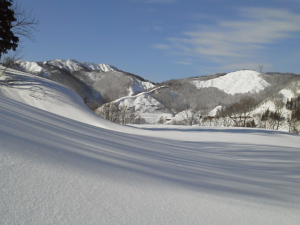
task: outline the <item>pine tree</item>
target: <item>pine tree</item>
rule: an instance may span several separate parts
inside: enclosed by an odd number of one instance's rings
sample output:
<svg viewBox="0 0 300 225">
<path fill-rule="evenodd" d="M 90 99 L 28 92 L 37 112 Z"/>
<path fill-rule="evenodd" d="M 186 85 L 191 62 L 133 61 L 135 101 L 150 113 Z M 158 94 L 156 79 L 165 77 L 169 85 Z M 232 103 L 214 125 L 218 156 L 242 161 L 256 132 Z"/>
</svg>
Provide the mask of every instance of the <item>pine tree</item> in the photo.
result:
<svg viewBox="0 0 300 225">
<path fill-rule="evenodd" d="M 13 26 L 12 23 L 16 21 L 15 14 L 13 10 L 11 8 L 13 0 L 0 0 L 0 59 L 2 55 L 7 53 L 7 51 L 11 49 L 15 51 L 18 46 L 19 38 L 13 34 L 12 30 Z"/>
</svg>

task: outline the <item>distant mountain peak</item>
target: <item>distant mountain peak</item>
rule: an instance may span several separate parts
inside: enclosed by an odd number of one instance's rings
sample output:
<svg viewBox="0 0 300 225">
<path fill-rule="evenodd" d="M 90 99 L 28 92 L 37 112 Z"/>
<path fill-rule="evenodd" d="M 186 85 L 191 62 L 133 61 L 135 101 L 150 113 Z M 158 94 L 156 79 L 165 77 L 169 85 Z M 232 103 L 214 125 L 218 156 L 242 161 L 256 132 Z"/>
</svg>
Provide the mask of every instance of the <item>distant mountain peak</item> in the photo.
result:
<svg viewBox="0 0 300 225">
<path fill-rule="evenodd" d="M 60 69 L 64 69 L 70 71 L 70 72 L 77 71 L 84 69 L 86 69 L 92 71 L 100 71 L 104 72 L 115 71 L 120 71 L 119 69 L 115 67 L 108 64 L 98 64 L 86 62 L 85 63 L 72 59 L 63 60 L 59 59 L 54 59 L 56 60 L 46 61 L 43 63 L 59 67 Z"/>
</svg>

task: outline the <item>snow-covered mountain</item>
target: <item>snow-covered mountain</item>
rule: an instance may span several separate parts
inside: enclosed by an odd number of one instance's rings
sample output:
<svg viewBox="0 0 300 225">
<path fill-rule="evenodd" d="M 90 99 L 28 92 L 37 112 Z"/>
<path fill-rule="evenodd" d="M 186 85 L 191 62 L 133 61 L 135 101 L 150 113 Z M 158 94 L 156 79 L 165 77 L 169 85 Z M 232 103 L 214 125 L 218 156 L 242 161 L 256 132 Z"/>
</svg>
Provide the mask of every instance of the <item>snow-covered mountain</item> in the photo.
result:
<svg viewBox="0 0 300 225">
<path fill-rule="evenodd" d="M 172 126 L 140 126 L 136 128 L 114 124 L 97 116 L 92 116 L 92 112 L 75 92 L 47 79 L 9 69 L 1 78 L 0 95 L 0 215 L 0 224 L 164 224 L 252 224 L 277 225 L 281 224 L 298 225 L 300 220 L 300 170 L 300 137 L 290 133 L 257 129 Z"/>
<path fill-rule="evenodd" d="M 69 60 L 63 60 L 57 59 L 55 60 L 49 61 L 45 61 L 41 63 L 25 61 L 18 61 L 19 66 L 25 71 L 31 73 L 40 73 L 44 70 L 43 69 L 42 65 L 50 65 L 58 67 L 58 68 L 66 70 L 71 72 L 83 70 L 98 71 L 106 72 L 111 71 L 120 71 L 117 68 L 107 64 L 103 64 L 85 63 L 79 62 L 75 60 L 67 59 Z"/>
<path fill-rule="evenodd" d="M 250 70 L 242 70 L 224 74 L 218 74 L 209 76 L 168 81 L 156 85 L 136 75 L 124 72 L 112 66 L 105 64 L 82 63 L 75 60 L 56 60 L 41 62 L 30 62 L 20 61 L 19 66 L 22 70 L 43 77 L 47 78 L 64 85 L 77 92 L 84 101 L 87 106 L 93 110 L 99 109 L 104 103 L 111 102 L 118 108 L 122 107 L 125 105 L 136 114 L 140 115 L 143 122 L 150 123 L 157 123 L 162 116 L 167 123 L 174 119 L 179 120 L 182 116 L 182 112 L 187 112 L 187 106 L 191 110 L 197 109 L 210 118 L 215 112 L 216 107 L 220 107 L 224 109 L 246 96 L 254 98 L 258 103 L 263 101 L 269 97 L 276 94 L 281 90 L 287 96 L 283 101 L 287 100 L 288 96 L 292 96 L 287 87 L 293 79 L 298 79 L 299 76 L 291 74 L 282 74 L 272 73 L 264 74 Z"/>
<path fill-rule="evenodd" d="M 200 88 L 215 87 L 229 94 L 244 93 L 257 93 L 263 90 L 267 87 L 271 87 L 271 84 L 267 82 L 264 78 L 264 75 L 258 72 L 250 70 L 242 70 L 240 71 L 232 72 L 220 77 L 204 81 L 199 80 L 196 78 L 191 82 L 198 88 Z"/>
<path fill-rule="evenodd" d="M 144 120 L 140 122 L 142 123 L 153 124 L 156 124 L 161 116 L 166 116 L 164 117 L 172 118 L 172 114 L 166 110 L 164 109 L 164 105 L 162 104 L 156 99 L 151 96 L 151 93 L 163 87 L 159 87 L 151 90 L 147 92 L 143 92 L 133 96 L 127 96 L 113 101 L 108 104 L 113 104 L 117 109 L 121 110 L 125 108 L 131 112 L 136 114 L 136 115 L 141 117 Z M 103 105 L 94 111 L 100 116 L 102 111 L 106 109 L 106 105 Z"/>
<path fill-rule="evenodd" d="M 65 60 L 55 59 L 57 60 L 47 61 L 43 63 L 58 67 L 61 69 L 69 70 L 70 72 L 83 70 L 98 71 L 106 72 L 113 71 L 121 71 L 115 67 L 112 66 L 107 64 L 103 64 L 87 63 L 78 62 L 78 61 L 71 59 Z"/>
<path fill-rule="evenodd" d="M 155 85 L 136 75 L 124 72 L 110 65 L 106 64 L 83 63 L 75 60 L 64 60 L 56 59 L 56 60 L 41 62 L 18 61 L 18 68 L 25 72 L 34 74 L 53 80 L 66 86 L 77 92 L 91 109 L 95 109 L 105 102 L 117 99 L 121 97 L 133 95 L 139 92 L 142 92 L 149 88 L 153 88 Z"/>
</svg>

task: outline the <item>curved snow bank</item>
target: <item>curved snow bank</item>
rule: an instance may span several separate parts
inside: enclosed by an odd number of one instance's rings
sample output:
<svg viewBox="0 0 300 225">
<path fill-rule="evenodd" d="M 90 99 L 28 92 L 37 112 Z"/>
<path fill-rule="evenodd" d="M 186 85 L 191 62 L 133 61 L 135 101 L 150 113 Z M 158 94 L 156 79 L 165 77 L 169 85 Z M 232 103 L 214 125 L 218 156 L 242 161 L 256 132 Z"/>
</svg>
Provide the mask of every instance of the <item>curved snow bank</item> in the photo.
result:
<svg viewBox="0 0 300 225">
<path fill-rule="evenodd" d="M 110 123 L 110 122 L 98 116 L 89 109 L 78 94 L 64 86 L 50 80 L 33 75 L 10 69 L 8 69 L 2 79 L 12 80 L 12 82 L 3 84 L 0 94 L 6 97 L 26 104 L 49 112 L 75 120 L 81 122 L 95 126 L 108 128 L 118 127 L 119 125 Z M 4 69 L 0 66 L 0 70 Z"/>
<path fill-rule="evenodd" d="M 251 93 L 257 93 L 260 91 L 265 89 L 265 88 L 270 86 L 270 84 L 261 77 L 259 72 L 248 70 L 242 70 L 235 72 L 229 73 L 221 77 L 205 81 L 197 81 L 197 80 L 190 82 L 192 83 L 198 88 L 200 88 L 215 87 L 220 89 L 229 94 L 244 93 L 250 92 Z"/>
</svg>

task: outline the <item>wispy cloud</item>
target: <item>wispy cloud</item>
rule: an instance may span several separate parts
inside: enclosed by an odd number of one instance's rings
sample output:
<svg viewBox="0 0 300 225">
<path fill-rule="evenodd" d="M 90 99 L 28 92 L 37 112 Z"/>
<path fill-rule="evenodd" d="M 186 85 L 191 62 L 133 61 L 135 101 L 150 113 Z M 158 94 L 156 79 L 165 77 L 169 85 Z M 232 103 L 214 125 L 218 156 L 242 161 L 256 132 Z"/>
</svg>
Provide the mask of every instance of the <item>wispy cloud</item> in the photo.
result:
<svg viewBox="0 0 300 225">
<path fill-rule="evenodd" d="M 154 48 L 161 49 L 162 50 L 166 50 L 171 48 L 167 45 L 159 44 L 155 44 L 151 46 Z"/>
<path fill-rule="evenodd" d="M 180 54 L 186 55 L 199 58 L 211 60 L 218 63 L 223 63 L 236 62 L 247 59 L 249 60 L 254 59 L 260 52 L 264 51 L 270 47 L 270 44 L 275 44 L 281 41 L 287 40 L 291 38 L 299 38 L 300 26 L 300 15 L 284 10 L 279 9 L 261 8 L 240 8 L 238 11 L 238 20 L 217 21 L 214 26 L 200 26 L 194 30 L 185 32 L 178 38 L 169 38 L 171 48 L 174 53 L 176 51 Z"/>
</svg>

